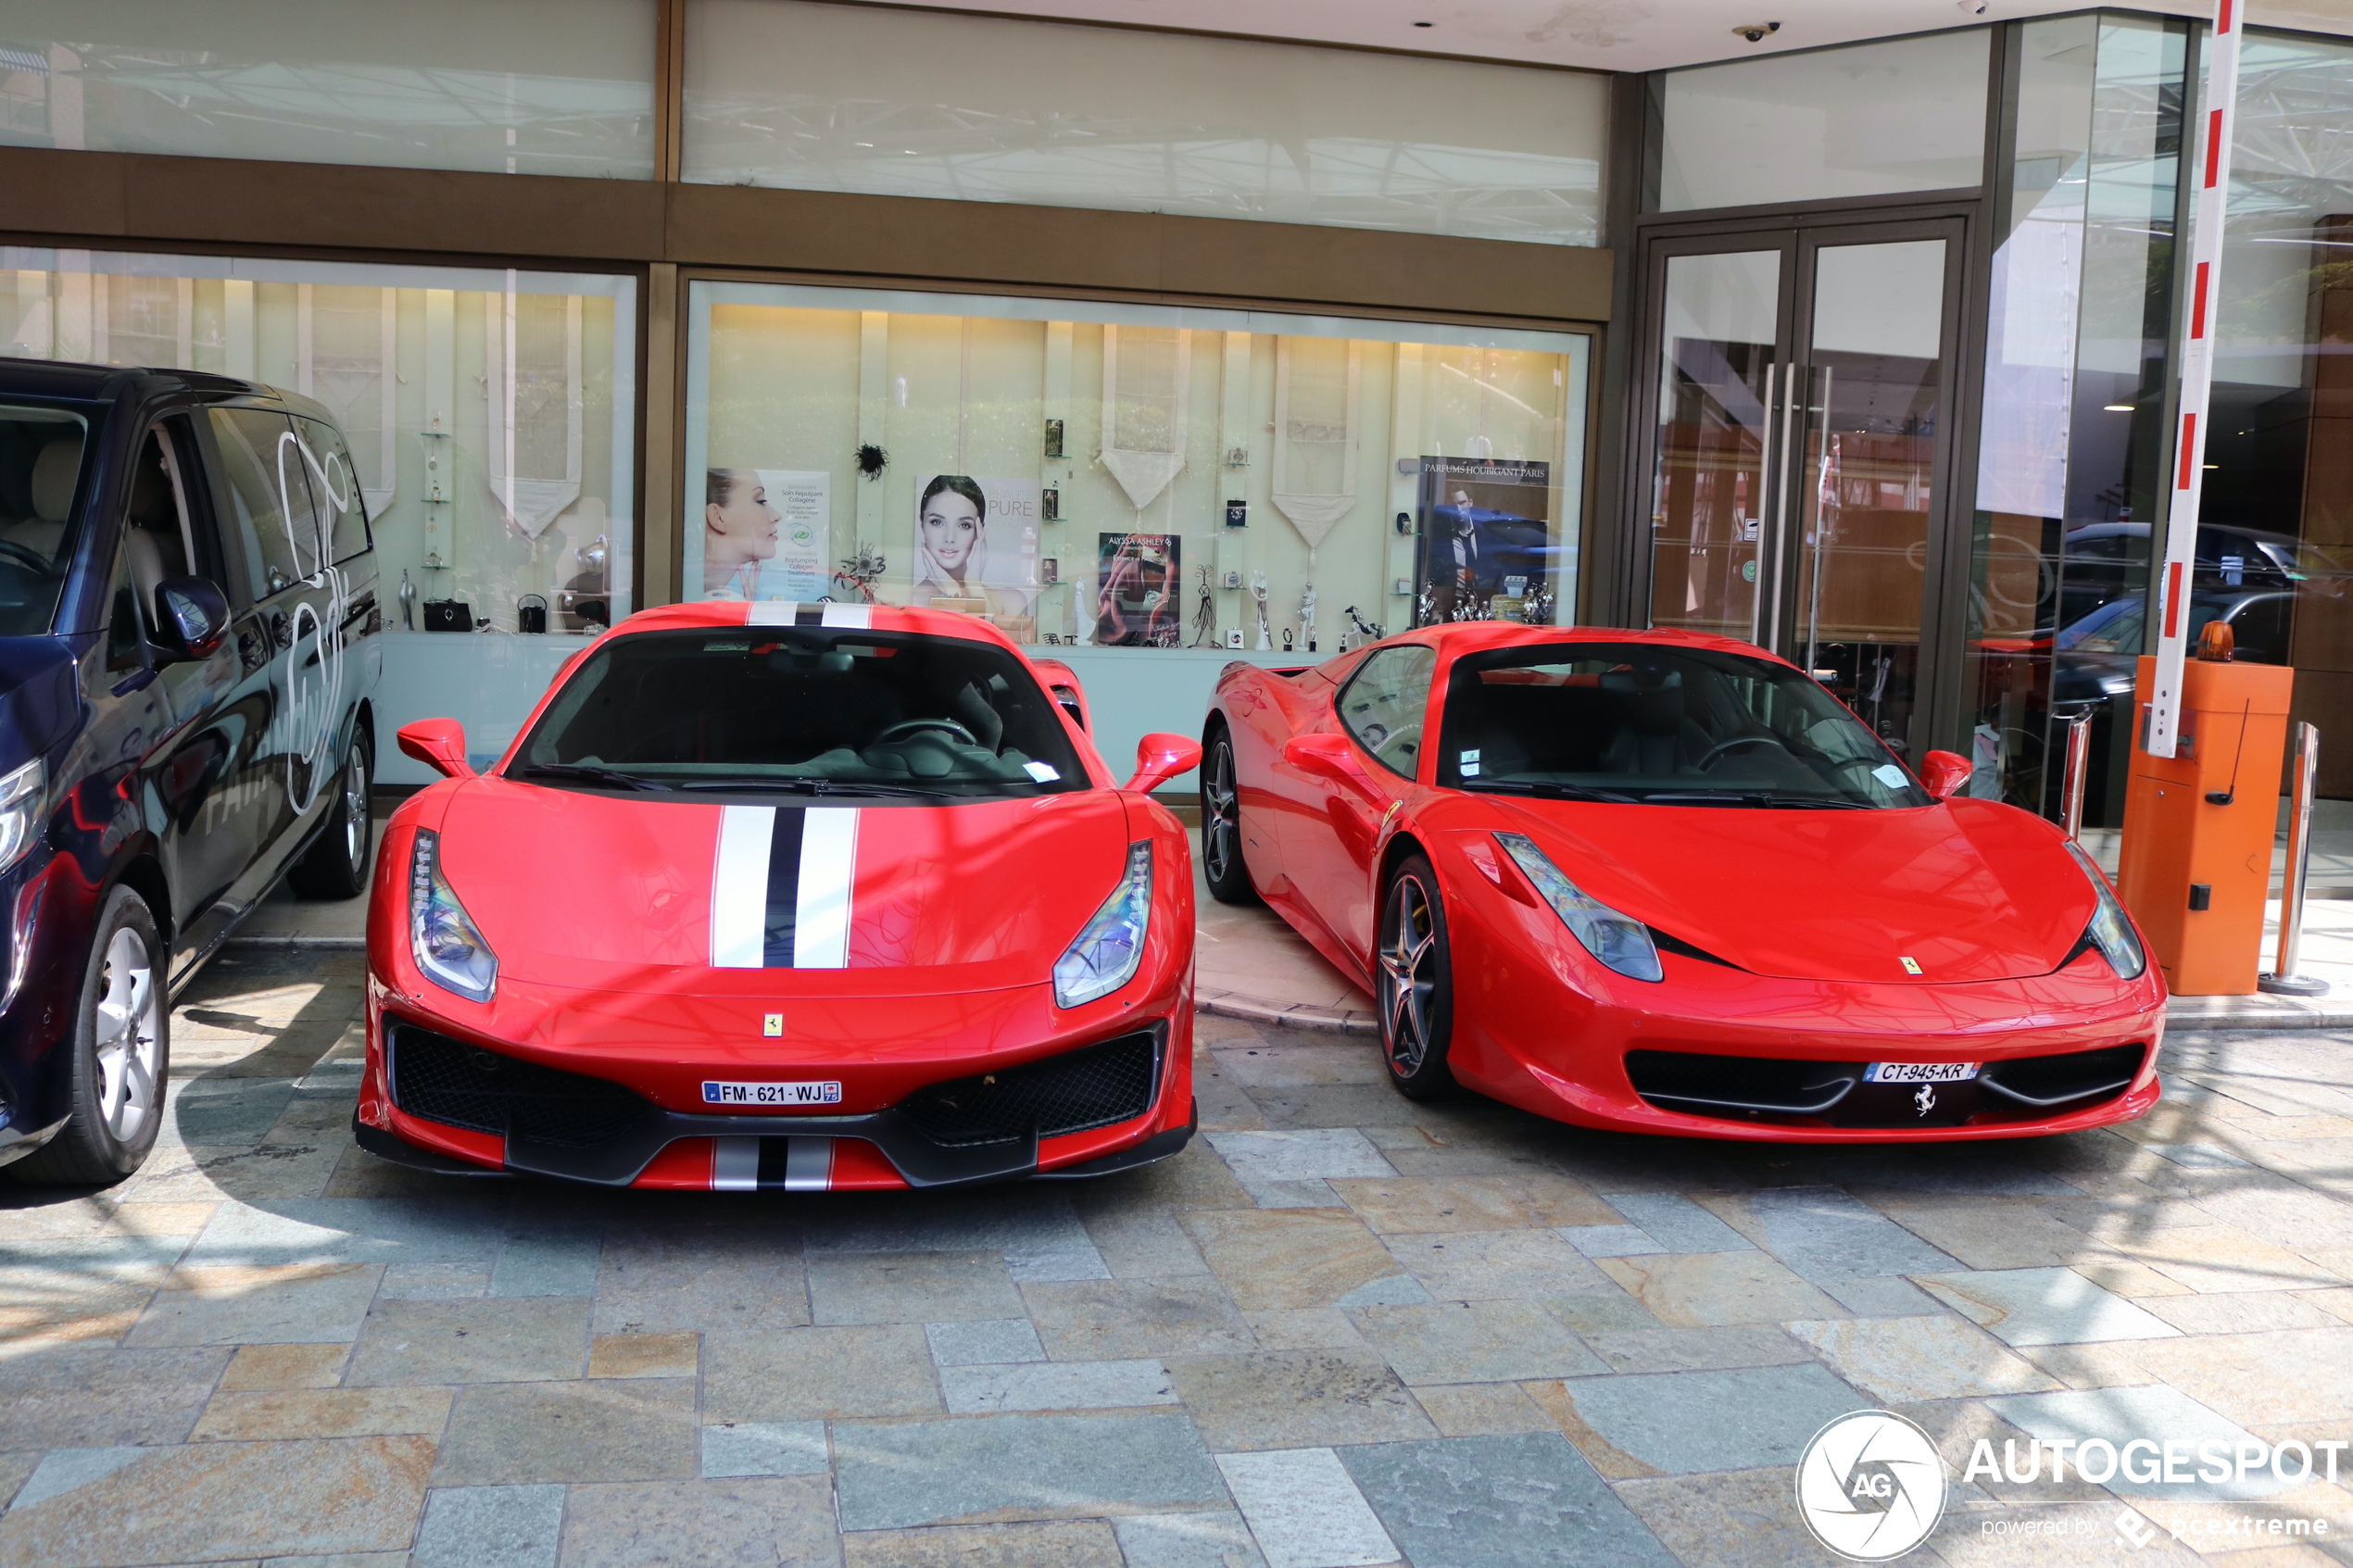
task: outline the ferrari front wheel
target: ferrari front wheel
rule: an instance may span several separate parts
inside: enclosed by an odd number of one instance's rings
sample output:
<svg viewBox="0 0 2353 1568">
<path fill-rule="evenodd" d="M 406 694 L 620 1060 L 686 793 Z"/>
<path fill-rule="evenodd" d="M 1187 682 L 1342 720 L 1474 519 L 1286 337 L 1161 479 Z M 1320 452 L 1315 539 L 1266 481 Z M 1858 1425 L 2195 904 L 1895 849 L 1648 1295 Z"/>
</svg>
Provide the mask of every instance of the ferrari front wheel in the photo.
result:
<svg viewBox="0 0 2353 1568">
<path fill-rule="evenodd" d="M 1451 968 L 1445 914 L 1434 871 L 1427 859 L 1416 854 L 1402 860 L 1390 875 L 1384 896 L 1378 938 L 1377 986 L 1384 1056 L 1393 1085 L 1411 1099 L 1432 1099 L 1455 1086 L 1447 1062 L 1452 1017 Z"/>
<path fill-rule="evenodd" d="M 1220 902 L 1237 905 L 1257 902 L 1257 896 L 1243 858 L 1240 811 L 1235 759 L 1230 735 L 1221 727 L 1214 730 L 1200 774 L 1202 873 L 1212 896 Z"/>
</svg>

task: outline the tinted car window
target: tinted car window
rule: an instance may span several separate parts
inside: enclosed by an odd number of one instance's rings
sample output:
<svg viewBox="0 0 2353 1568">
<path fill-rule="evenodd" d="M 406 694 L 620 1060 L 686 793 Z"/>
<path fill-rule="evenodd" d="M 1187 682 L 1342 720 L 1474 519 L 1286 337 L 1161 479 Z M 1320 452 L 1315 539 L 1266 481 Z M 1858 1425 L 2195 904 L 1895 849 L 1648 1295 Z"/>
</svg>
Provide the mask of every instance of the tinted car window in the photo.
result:
<svg viewBox="0 0 2353 1568">
<path fill-rule="evenodd" d="M 1051 697 L 1011 652 L 979 641 L 844 629 L 755 627 L 642 633 L 606 642 L 571 675 L 522 747 L 512 774 L 540 782 L 627 788 L 633 783 L 668 789 L 771 788 L 786 792 L 965 797 L 1024 796 L 1081 788 L 1089 784 Z"/>
<path fill-rule="evenodd" d="M 1664 645 L 1579 643 L 1527 646 L 1460 659 L 1452 672 L 1444 709 L 1439 783 L 1468 790 L 1664 804 L 1875 808 L 1924 806 L 1929 797 L 1877 736 L 1821 686 L 1789 666 L 1736 654 Z"/>
<path fill-rule="evenodd" d="M 1336 703 L 1340 723 L 1353 737 L 1386 767 L 1409 778 L 1416 776 L 1435 659 L 1434 650 L 1417 644 L 1383 649 L 1369 657 L 1342 690 Z"/>
<path fill-rule="evenodd" d="M 298 418 L 295 423 L 305 442 L 306 468 L 321 530 L 328 541 L 329 559 L 337 565 L 371 548 L 370 533 L 356 470 L 340 433 L 328 423 Z"/>
<path fill-rule="evenodd" d="M 0 404 L 0 635 L 32 635 L 47 633 L 66 579 L 76 519 L 76 501 L 85 449 L 92 434 L 88 420 L 74 412 L 37 406 Z"/>
<path fill-rule="evenodd" d="M 262 600 L 313 574 L 321 563 L 321 544 L 292 425 L 286 416 L 264 409 L 216 408 L 209 411 L 224 477 L 249 565 L 252 597 Z"/>
</svg>

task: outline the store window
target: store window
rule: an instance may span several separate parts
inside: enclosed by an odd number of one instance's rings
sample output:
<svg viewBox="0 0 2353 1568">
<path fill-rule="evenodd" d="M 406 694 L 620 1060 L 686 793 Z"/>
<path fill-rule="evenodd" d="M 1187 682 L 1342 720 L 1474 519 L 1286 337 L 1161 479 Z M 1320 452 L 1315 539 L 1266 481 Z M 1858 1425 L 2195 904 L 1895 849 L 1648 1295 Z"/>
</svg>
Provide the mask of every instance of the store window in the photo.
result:
<svg viewBox="0 0 2353 1568">
<path fill-rule="evenodd" d="M 1666 212 L 1977 187 L 1983 178 L 1990 32 L 1981 27 L 1666 72 L 1660 103 L 1663 136 L 1657 209 Z"/>
<path fill-rule="evenodd" d="M 652 178 L 656 0 L 402 0 L 399 5 L 282 5 L 273 0 L 206 0 L 202 5 L 159 5 L 148 0 L 14 0 L 0 25 L 0 144 L 277 160 L 635 179 Z"/>
<path fill-rule="evenodd" d="M 918 603 L 987 617 L 1015 640 L 1079 669 L 1114 766 L 1144 729 L 1190 731 L 1225 661 L 1312 663 L 1382 633 L 1437 620 L 1504 619 L 1559 624 L 1574 620 L 1585 478 L 1591 336 L 1147 306 L 696 282 L 689 299 L 685 573 L 687 596 Z"/>
<path fill-rule="evenodd" d="M 685 87 L 684 176 L 688 182 L 1185 214 L 1585 245 L 1598 245 L 1608 85 L 1602 74 L 1267 43 L 799 0 L 690 0 Z"/>
<path fill-rule="evenodd" d="M 2296 665 L 2294 717 L 2314 722 L 2334 743 L 2322 746 L 2319 793 L 2332 798 L 2353 797 L 2353 42 L 2249 31 L 2243 44 L 2196 577 L 2209 610 L 2231 618 L 2241 654 Z"/>
<path fill-rule="evenodd" d="M 2173 277 L 2171 262 L 2187 23 L 2110 14 L 2033 21 L 2018 29 L 2016 158 L 2007 172 L 2007 221 L 1993 259 L 1965 671 L 1974 761 L 1969 793 L 2057 815 L 2063 779 L 2065 720 L 2087 712 L 2095 723 L 2083 821 L 2101 829 L 2120 824 L 2151 557 L 2163 554 L 2155 525 L 2164 496 Z"/>
<path fill-rule="evenodd" d="M 289 540 L 321 541 L 341 559 L 372 535 L 388 635 L 377 709 L 379 779 L 422 783 L 432 776 L 389 744 L 396 726 L 425 716 L 459 718 L 478 758 L 502 751 L 563 659 L 629 608 L 634 555 L 635 281 L 615 276 L 0 247 L 0 355 L 213 371 L 278 385 L 324 404 L 350 440 L 345 458 L 360 482 L 358 509 L 327 508 L 287 527 L 268 469 L 286 420 L 243 439 L 232 412 L 215 429 L 237 504 L 253 508 L 257 536 L 281 543 L 256 563 L 255 596 L 315 567 Z"/>
</svg>

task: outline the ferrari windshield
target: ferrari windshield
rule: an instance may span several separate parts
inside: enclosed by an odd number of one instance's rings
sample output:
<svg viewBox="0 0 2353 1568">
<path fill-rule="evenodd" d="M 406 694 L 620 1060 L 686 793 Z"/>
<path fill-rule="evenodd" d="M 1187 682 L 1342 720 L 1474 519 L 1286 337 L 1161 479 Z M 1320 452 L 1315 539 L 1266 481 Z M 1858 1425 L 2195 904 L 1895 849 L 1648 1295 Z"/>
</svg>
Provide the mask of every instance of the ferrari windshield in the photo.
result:
<svg viewBox="0 0 2353 1568">
<path fill-rule="evenodd" d="M 572 674 L 526 739 L 508 774 L 535 783 L 598 789 L 864 795 L 925 800 L 1037 795 L 1088 786 L 1054 703 L 1012 653 L 978 640 L 844 629 L 753 626 L 640 633 L 608 640 Z"/>
<path fill-rule="evenodd" d="M 87 420 L 74 413 L 40 405 L 0 405 L 0 636 L 34 635 L 48 633 L 70 560 L 75 503 L 89 433 Z"/>
<path fill-rule="evenodd" d="M 1884 743 L 1821 686 L 1789 666 L 1741 655 L 1661 644 L 1579 642 L 1518 646 L 1465 658 L 1454 664 L 1443 709 L 1438 783 L 1464 790 L 1642 803 L 1738 807 L 1890 808 L 1925 806 L 1930 798 Z"/>
</svg>

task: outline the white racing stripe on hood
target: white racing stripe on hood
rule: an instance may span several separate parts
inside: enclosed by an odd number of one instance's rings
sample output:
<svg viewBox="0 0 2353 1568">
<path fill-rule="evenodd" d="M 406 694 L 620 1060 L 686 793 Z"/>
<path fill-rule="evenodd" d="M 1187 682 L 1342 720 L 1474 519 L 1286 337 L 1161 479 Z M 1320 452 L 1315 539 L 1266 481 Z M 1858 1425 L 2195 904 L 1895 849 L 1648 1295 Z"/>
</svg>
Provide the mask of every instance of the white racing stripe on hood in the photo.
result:
<svg viewBox="0 0 2353 1568">
<path fill-rule="evenodd" d="M 747 626 L 794 626 L 872 630 L 872 606 L 857 604 L 764 600 L 753 602 L 748 608 Z"/>
<path fill-rule="evenodd" d="M 857 808 L 810 808 L 804 812 L 791 962 L 795 968 L 845 968 L 847 964 L 860 811 Z"/>
<path fill-rule="evenodd" d="M 764 968 L 763 946 L 769 880 L 769 863 L 776 809 L 758 806 L 724 806 L 718 840 L 711 883 L 711 961 L 713 968 Z"/>
</svg>

